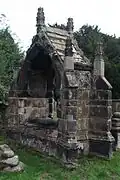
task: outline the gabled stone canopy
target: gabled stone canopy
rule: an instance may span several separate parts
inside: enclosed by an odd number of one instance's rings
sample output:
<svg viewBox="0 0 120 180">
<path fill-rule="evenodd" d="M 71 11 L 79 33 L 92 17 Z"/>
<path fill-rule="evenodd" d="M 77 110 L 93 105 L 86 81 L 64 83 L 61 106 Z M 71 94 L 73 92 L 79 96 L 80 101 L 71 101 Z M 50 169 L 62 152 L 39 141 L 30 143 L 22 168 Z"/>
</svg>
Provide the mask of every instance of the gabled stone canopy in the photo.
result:
<svg viewBox="0 0 120 180">
<path fill-rule="evenodd" d="M 56 52 L 58 56 L 59 56 L 61 61 L 64 61 L 65 51 L 66 38 L 71 37 L 72 40 L 74 63 L 76 63 L 90 65 L 90 60 L 84 55 L 83 51 L 79 48 L 76 40 L 74 39 L 73 34 L 73 27 L 69 30 L 70 23 L 72 23 L 72 25 L 70 26 L 74 26 L 73 25 L 73 20 L 72 18 L 68 18 L 68 21 L 66 26 L 63 30 L 60 26 L 50 26 L 52 25 L 46 26 L 45 23 L 45 19 L 44 15 L 43 8 L 39 8 L 38 10 L 37 17 L 37 35 L 33 37 L 32 45 L 31 46 L 27 53 L 28 54 L 29 54 L 31 50 L 35 45 L 36 44 L 38 44 L 38 46 L 41 46 L 45 48 L 47 52 L 48 51 L 49 51 L 46 46 L 48 44 L 50 47 L 52 52 Z M 43 20 L 44 18 L 44 22 Z"/>
<path fill-rule="evenodd" d="M 87 69 L 91 70 L 91 65 L 90 60 L 86 57 L 85 56 L 83 52 L 78 46 L 77 41 L 74 39 L 73 34 L 73 20 L 72 18 L 68 18 L 68 22 L 66 23 L 67 25 L 63 27 L 59 26 L 50 26 L 52 25 L 46 26 L 45 24 L 45 20 L 43 8 L 38 8 L 37 19 L 36 17 L 37 22 L 36 27 L 37 25 L 37 31 L 36 35 L 32 38 L 32 43 L 26 54 L 25 60 L 24 60 L 16 78 L 13 83 L 11 88 L 11 92 L 14 91 L 19 92 L 26 91 L 26 88 L 28 88 L 28 83 L 30 75 L 31 67 L 31 63 L 34 63 L 36 58 L 37 60 L 38 58 L 38 62 L 42 64 L 38 66 L 44 66 L 49 62 L 44 60 L 47 58 L 40 58 L 40 54 L 44 56 L 44 55 L 48 57 L 50 60 L 53 68 L 55 72 L 56 82 L 56 91 L 60 91 L 61 81 L 63 75 L 64 69 L 64 62 L 65 56 L 66 42 L 68 38 L 70 38 L 72 43 L 72 53 L 73 51 L 72 57 L 74 64 L 74 69 L 78 68 L 79 69 Z M 47 72 L 49 68 L 45 70 Z M 9 96 L 13 96 L 13 92 L 12 94 Z M 44 65 L 42 65 L 43 62 Z"/>
<path fill-rule="evenodd" d="M 50 42 L 49 43 L 60 57 L 63 62 L 64 60 L 65 53 L 65 49 L 66 39 L 70 36 L 71 36 L 66 30 L 64 30 L 52 27 L 44 27 L 33 39 L 33 44 L 31 45 L 31 49 L 32 48 L 34 44 L 38 41 L 40 41 L 43 36 L 46 35 L 46 41 Z M 84 55 L 83 51 L 79 48 L 77 43 L 75 39 L 72 36 L 73 49 L 73 51 L 74 63 L 85 64 L 90 65 L 90 60 Z M 42 44 L 41 44 L 42 46 L 44 45 Z M 28 52 L 29 54 L 29 51 Z"/>
</svg>

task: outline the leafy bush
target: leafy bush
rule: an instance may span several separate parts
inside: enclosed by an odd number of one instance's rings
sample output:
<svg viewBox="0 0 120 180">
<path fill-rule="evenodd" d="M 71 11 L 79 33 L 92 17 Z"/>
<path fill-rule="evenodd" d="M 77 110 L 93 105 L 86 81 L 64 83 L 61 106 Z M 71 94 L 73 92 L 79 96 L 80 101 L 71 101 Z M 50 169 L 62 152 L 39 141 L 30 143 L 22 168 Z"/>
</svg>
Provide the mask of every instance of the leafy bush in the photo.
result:
<svg viewBox="0 0 120 180">
<path fill-rule="evenodd" d="M 8 92 L 10 84 L 13 79 L 13 75 L 14 71 L 18 68 L 20 59 L 22 59 L 24 55 L 20 48 L 19 47 L 19 43 L 16 43 L 13 37 L 12 36 L 12 31 L 11 33 L 10 28 L 6 27 L 4 29 L 4 27 L 0 29 L 0 101 L 2 101 L 4 103 L 6 99 L 6 95 Z M 2 23 L 1 20 L 0 23 Z"/>
</svg>

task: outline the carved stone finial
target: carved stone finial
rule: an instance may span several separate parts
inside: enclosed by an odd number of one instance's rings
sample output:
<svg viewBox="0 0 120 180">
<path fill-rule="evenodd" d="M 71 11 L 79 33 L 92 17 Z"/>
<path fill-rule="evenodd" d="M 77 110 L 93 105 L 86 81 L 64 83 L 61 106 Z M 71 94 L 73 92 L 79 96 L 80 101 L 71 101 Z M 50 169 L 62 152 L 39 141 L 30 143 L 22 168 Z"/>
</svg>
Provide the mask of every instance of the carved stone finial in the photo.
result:
<svg viewBox="0 0 120 180">
<path fill-rule="evenodd" d="M 73 56 L 73 50 L 72 45 L 72 41 L 70 37 L 69 36 L 66 40 L 65 54 L 65 56 Z"/>
<path fill-rule="evenodd" d="M 104 78 L 104 70 L 105 66 L 104 68 L 105 65 L 104 65 L 103 50 L 103 46 L 102 42 L 98 42 L 97 45 L 95 53 L 94 68 L 94 74 L 99 76 L 103 76 Z"/>
<path fill-rule="evenodd" d="M 38 8 L 37 16 L 36 19 L 37 33 L 38 33 L 42 25 L 43 27 L 45 24 L 45 18 L 44 13 L 44 9 L 40 7 L 41 8 Z"/>
<path fill-rule="evenodd" d="M 95 53 L 96 56 L 99 56 L 97 55 L 102 56 L 103 54 L 103 43 L 102 42 L 98 42 L 97 45 Z"/>
<path fill-rule="evenodd" d="M 74 18 L 68 18 L 67 25 L 67 31 L 70 33 L 72 33 L 74 28 L 73 19 Z"/>
</svg>

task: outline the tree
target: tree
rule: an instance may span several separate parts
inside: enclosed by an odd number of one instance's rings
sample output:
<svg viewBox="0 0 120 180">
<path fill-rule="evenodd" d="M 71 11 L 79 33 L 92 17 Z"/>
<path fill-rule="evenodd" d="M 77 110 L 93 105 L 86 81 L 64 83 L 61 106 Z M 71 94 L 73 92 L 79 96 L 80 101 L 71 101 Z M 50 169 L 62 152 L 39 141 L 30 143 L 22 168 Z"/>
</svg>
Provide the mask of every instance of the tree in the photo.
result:
<svg viewBox="0 0 120 180">
<path fill-rule="evenodd" d="M 5 100 L 5 94 L 8 92 L 10 84 L 13 78 L 13 76 L 14 70 L 18 68 L 20 59 L 23 58 L 24 55 L 19 47 L 19 44 L 15 42 L 15 41 L 12 36 L 12 34 L 9 27 L 6 27 L 5 23 L 4 25 L 4 17 L 1 22 L 0 20 L 0 23 L 2 26 L 0 30 L 0 100 L 3 101 Z"/>
<path fill-rule="evenodd" d="M 77 41 L 79 46 L 84 52 L 86 56 L 92 60 L 94 59 L 95 50 L 98 40 L 99 42 L 100 36 L 100 29 L 98 29 L 98 26 L 95 26 L 83 25 L 77 33 L 76 31 L 74 35 Z"/>
</svg>

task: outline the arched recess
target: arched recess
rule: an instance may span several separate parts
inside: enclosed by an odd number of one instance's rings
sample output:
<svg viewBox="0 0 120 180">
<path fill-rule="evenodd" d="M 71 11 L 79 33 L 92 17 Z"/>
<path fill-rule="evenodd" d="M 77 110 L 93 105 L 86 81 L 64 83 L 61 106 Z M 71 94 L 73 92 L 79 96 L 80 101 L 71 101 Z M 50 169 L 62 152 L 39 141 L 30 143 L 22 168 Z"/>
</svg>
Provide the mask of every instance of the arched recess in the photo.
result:
<svg viewBox="0 0 120 180">
<path fill-rule="evenodd" d="M 16 79 L 11 87 L 12 92 L 16 92 L 15 96 L 21 97 L 40 97 L 40 98 L 43 97 L 51 99 L 51 97 L 54 98 L 57 103 L 60 102 L 60 97 L 62 82 L 64 71 L 63 63 L 60 57 L 50 41 L 49 40 L 45 33 L 42 33 L 42 34 L 38 36 L 38 34 L 34 39 L 34 41 L 28 51 L 25 59 L 22 65 L 20 71 L 19 69 L 18 75 Z M 33 86 L 34 88 L 34 84 L 30 84 L 30 77 L 32 77 L 34 79 L 31 75 L 33 69 L 36 69 L 36 71 L 38 67 L 38 70 L 41 70 L 42 76 L 40 77 L 44 77 L 42 82 L 44 85 L 45 81 L 49 87 L 46 92 L 46 94 L 45 91 L 42 91 L 44 94 L 41 93 L 41 96 L 40 96 L 39 92 L 37 93 L 32 93 L 31 90 Z M 38 77 L 38 84 L 42 85 L 41 84 L 41 78 L 39 83 L 39 78 Z M 31 82 L 35 82 L 35 81 L 31 79 Z M 14 93 L 10 95 L 13 96 Z M 52 81 L 50 80 L 51 78 L 52 80 Z M 40 68 L 42 67 L 43 69 Z M 47 67 L 46 65 L 47 63 Z M 54 80 L 54 84 L 53 82 Z M 30 87 L 31 85 L 31 89 Z"/>
<path fill-rule="evenodd" d="M 57 102 L 56 105 L 57 103 L 56 111 L 58 108 L 58 102 L 60 102 L 60 98 L 62 81 L 63 73 L 64 73 L 63 64 L 59 56 L 51 45 L 48 42 L 47 47 L 45 47 L 38 43 L 34 43 L 34 44 L 29 50 L 24 61 L 20 70 L 16 81 L 16 85 L 14 90 L 17 90 L 17 96 L 20 97 L 24 97 L 43 98 L 48 98 L 49 100 L 49 104 L 50 114 L 52 112 L 51 108 L 52 100 L 53 99 Z"/>
<path fill-rule="evenodd" d="M 41 72 L 41 76 L 43 77 L 43 81 L 47 81 L 49 88 L 48 93 L 49 94 L 52 89 L 51 88 L 53 87 L 50 87 L 52 85 L 50 79 L 50 78 L 54 78 L 54 83 L 55 99 L 58 99 L 60 95 L 61 86 L 62 80 L 62 73 L 64 72 L 61 72 L 61 64 L 59 64 L 59 60 L 57 55 L 54 53 L 50 53 L 45 49 L 42 47 L 35 45 L 26 57 L 25 61 L 22 66 L 17 79 L 17 86 L 21 93 L 23 90 L 23 94 L 26 90 L 28 93 L 28 95 L 33 96 L 31 92 L 29 91 L 30 81 L 31 74 L 35 69 L 36 73 L 37 71 Z M 22 96 L 26 96 L 26 94 Z M 31 80 L 34 81 L 34 80 L 35 79 Z M 43 97 L 42 94 L 41 97 Z M 40 79 L 40 76 L 39 77 Z"/>
</svg>

